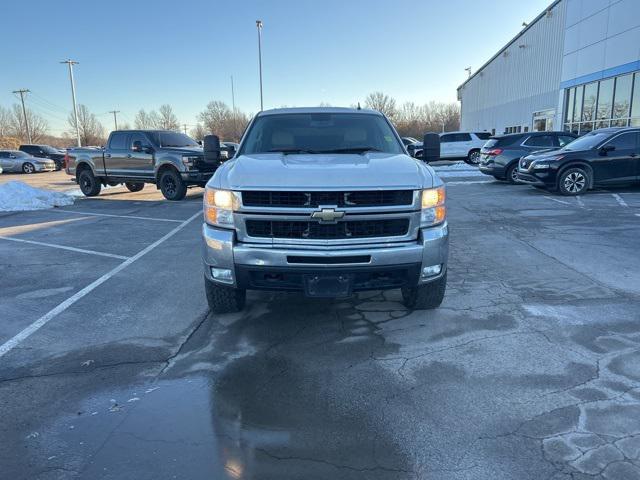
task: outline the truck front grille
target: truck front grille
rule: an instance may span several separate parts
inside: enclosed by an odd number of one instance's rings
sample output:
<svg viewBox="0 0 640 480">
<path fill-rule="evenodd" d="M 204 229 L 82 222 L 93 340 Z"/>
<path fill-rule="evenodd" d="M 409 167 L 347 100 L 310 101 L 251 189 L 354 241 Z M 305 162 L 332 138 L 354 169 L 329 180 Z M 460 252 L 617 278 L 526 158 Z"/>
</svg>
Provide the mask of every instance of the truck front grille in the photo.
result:
<svg viewBox="0 0 640 480">
<path fill-rule="evenodd" d="M 373 191 L 313 191 L 309 192 L 299 191 L 246 191 L 242 192 L 243 205 L 253 207 L 316 207 L 324 205 L 335 205 L 339 207 L 399 206 L 404 205 L 411 205 L 413 201 L 413 190 L 375 190 Z"/>
<path fill-rule="evenodd" d="M 334 224 L 324 224 L 314 221 L 281 221 L 259 220 L 246 220 L 246 232 L 250 237 L 271 238 L 302 239 L 343 239 L 403 236 L 408 233 L 409 225 L 409 219 L 370 220 L 345 221 Z"/>
</svg>

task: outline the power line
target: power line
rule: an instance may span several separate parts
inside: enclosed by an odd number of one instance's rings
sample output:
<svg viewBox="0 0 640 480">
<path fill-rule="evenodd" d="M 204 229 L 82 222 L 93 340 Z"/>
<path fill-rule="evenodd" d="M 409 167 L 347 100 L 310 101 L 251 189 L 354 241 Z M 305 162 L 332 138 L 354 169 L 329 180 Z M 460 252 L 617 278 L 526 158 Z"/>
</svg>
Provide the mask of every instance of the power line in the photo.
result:
<svg viewBox="0 0 640 480">
<path fill-rule="evenodd" d="M 29 89 L 22 89 L 14 91 L 12 93 L 20 95 L 23 113 L 25 125 L 26 127 L 28 140 L 31 145 L 32 141 L 32 140 L 30 128 L 27 116 L 24 99 L 24 95 L 27 93 L 31 93 Z"/>
</svg>

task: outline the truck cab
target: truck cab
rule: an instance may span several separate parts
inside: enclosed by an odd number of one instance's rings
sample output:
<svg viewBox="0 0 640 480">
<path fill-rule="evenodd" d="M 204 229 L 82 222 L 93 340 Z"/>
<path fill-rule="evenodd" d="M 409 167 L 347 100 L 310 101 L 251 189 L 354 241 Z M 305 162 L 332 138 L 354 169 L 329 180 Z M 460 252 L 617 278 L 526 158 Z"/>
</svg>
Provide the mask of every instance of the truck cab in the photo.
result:
<svg viewBox="0 0 640 480">
<path fill-rule="evenodd" d="M 448 243 L 444 184 L 430 166 L 409 156 L 397 132 L 383 114 L 370 110 L 317 107 L 268 110 L 256 115 L 247 129 L 235 156 L 219 168 L 206 186 L 204 202 L 203 257 L 207 298 L 212 311 L 220 313 L 243 309 L 247 290 L 276 290 L 300 292 L 312 297 L 344 297 L 363 290 L 401 289 L 405 304 L 410 308 L 436 308 L 442 301 L 446 286 Z M 424 140 L 425 157 L 439 156 L 438 134 L 427 134 Z M 214 136 L 205 137 L 205 151 L 218 149 L 219 140 Z"/>
</svg>

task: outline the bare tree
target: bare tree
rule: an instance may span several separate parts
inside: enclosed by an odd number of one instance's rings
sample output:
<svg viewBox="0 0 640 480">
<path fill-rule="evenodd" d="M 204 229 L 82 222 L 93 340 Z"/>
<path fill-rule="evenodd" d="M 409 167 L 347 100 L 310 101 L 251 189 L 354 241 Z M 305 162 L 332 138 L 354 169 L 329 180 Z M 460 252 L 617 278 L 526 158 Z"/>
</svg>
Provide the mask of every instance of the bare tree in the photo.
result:
<svg viewBox="0 0 640 480">
<path fill-rule="evenodd" d="M 397 113 L 396 104 L 396 100 L 380 91 L 371 93 L 366 97 L 365 102 L 366 107 L 380 112 L 387 116 L 389 119 L 393 119 Z"/>
<path fill-rule="evenodd" d="M 105 130 L 102 124 L 98 120 L 94 114 L 90 112 L 86 105 L 78 104 L 78 124 L 80 135 L 80 140 L 83 145 L 100 145 L 104 143 L 105 139 Z M 75 133 L 75 118 L 72 112 L 68 117 L 67 123 L 68 122 L 70 129 L 70 133 Z"/>
<path fill-rule="evenodd" d="M 210 133 L 207 130 L 202 124 L 198 123 L 195 127 L 190 130 L 189 135 L 196 140 L 200 140 L 199 141 L 203 140 L 204 136 Z"/>
<path fill-rule="evenodd" d="M 134 120 L 134 125 L 136 129 L 150 129 L 155 128 L 155 119 L 153 113 L 155 112 L 147 113 L 143 108 L 136 113 Z"/>
<path fill-rule="evenodd" d="M 248 115 L 240 111 L 233 112 L 223 101 L 211 101 L 206 107 L 204 111 L 199 114 L 199 119 L 205 131 L 216 134 L 223 140 L 237 142 L 249 121 Z"/>
<path fill-rule="evenodd" d="M 24 142 L 28 141 L 28 136 L 22 108 L 19 104 L 14 104 L 10 112 L 9 127 L 9 133 L 13 136 L 19 138 Z M 47 121 L 29 109 L 26 109 L 27 122 L 28 122 L 31 135 L 31 140 L 34 142 L 39 142 L 47 133 L 49 127 Z"/>
<path fill-rule="evenodd" d="M 4 107 L 0 106 L 0 137 L 8 136 L 10 132 L 11 122 L 11 114 L 10 110 Z"/>
<path fill-rule="evenodd" d="M 173 111 L 172 107 L 168 104 L 162 104 L 159 109 L 158 118 L 156 123 L 155 128 L 166 130 L 180 131 L 180 126 L 177 118 Z"/>
</svg>

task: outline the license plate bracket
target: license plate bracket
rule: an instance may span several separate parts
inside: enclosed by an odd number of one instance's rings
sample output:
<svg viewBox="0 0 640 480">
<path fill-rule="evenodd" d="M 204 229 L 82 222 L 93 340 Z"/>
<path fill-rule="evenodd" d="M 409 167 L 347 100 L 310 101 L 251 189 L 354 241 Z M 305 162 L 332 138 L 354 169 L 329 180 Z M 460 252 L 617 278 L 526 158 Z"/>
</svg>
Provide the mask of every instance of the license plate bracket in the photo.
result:
<svg viewBox="0 0 640 480">
<path fill-rule="evenodd" d="M 352 291 L 354 278 L 352 274 L 327 275 L 321 274 L 304 275 L 304 282 L 305 294 L 310 297 L 334 298 L 347 297 L 351 295 Z"/>
</svg>

